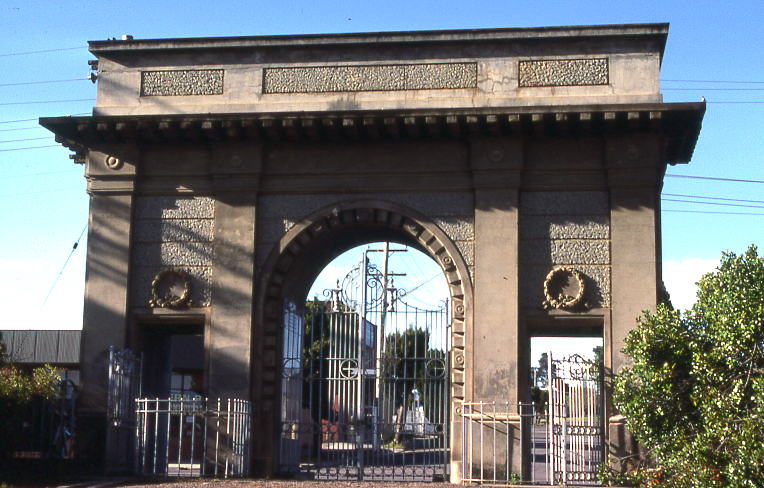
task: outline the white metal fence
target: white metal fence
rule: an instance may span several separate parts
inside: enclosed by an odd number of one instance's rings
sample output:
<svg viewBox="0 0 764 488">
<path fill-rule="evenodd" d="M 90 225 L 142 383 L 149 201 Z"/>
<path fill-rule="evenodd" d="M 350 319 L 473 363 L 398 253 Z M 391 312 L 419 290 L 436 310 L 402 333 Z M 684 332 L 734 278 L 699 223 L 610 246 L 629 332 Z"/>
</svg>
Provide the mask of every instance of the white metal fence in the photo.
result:
<svg viewBox="0 0 764 488">
<path fill-rule="evenodd" d="M 487 401 L 483 402 L 463 402 L 462 407 L 462 482 L 467 483 L 512 485 L 524 481 L 535 483 L 547 483 L 544 475 L 548 455 L 545 448 L 546 427 L 543 423 L 544 413 L 533 404 Z M 525 457 L 528 467 L 524 471 L 518 467 L 523 458 L 519 448 L 520 445 L 530 446 L 530 457 Z M 536 437 L 540 437 L 542 443 L 538 445 Z"/>
<path fill-rule="evenodd" d="M 135 400 L 137 421 L 135 433 L 136 437 L 135 470 L 138 475 L 181 477 L 211 476 L 218 477 L 241 477 L 249 475 L 249 455 L 251 446 L 252 420 L 252 407 L 249 401 L 234 399 L 181 398 L 163 399 L 140 398 Z"/>
</svg>

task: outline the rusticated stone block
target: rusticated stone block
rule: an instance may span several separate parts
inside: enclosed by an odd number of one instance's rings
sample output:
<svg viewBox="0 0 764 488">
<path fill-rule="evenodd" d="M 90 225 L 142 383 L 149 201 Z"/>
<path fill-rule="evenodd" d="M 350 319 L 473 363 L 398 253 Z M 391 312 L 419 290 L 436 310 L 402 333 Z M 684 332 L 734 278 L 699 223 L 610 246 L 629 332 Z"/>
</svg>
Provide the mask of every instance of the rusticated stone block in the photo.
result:
<svg viewBox="0 0 764 488">
<path fill-rule="evenodd" d="M 563 191 L 559 192 L 521 192 L 521 211 L 524 217 L 528 215 L 609 215 L 609 200 L 607 191 Z"/>
<path fill-rule="evenodd" d="M 171 219 L 169 220 L 144 220 L 136 222 L 135 231 L 135 242 L 210 242 L 213 240 L 214 226 L 214 221 L 210 219 Z"/>
<path fill-rule="evenodd" d="M 156 71 L 141 71 L 141 96 L 179 96 L 202 95 L 222 95 L 224 90 L 224 69 L 218 69 L 206 70 L 178 70 Z"/>
<path fill-rule="evenodd" d="M 518 87 L 568 86 L 607 85 L 609 81 L 608 58 L 597 58 L 595 59 L 569 59 L 547 60 L 536 60 L 520 61 L 518 69 Z"/>
<path fill-rule="evenodd" d="M 608 240 L 569 240 L 558 239 L 554 240 L 521 241 L 521 255 L 523 262 L 531 264 L 558 265 L 601 264 L 610 264 L 610 245 Z"/>
<path fill-rule="evenodd" d="M 471 241 L 454 241 L 461 254 L 465 262 L 469 266 L 474 266 L 474 243 Z"/>
<path fill-rule="evenodd" d="M 383 91 L 477 88 L 477 63 L 435 63 L 431 64 L 368 65 L 336 66 L 290 67 L 264 68 L 263 73 L 263 94 L 296 93 Z"/>
<path fill-rule="evenodd" d="M 520 223 L 520 239 L 606 239 L 610 237 L 608 216 L 604 215 L 550 216 L 535 216 L 531 215 L 523 218 Z"/>
<path fill-rule="evenodd" d="M 135 262 L 144 265 L 179 266 L 211 266 L 213 261 L 212 253 L 213 249 L 212 243 L 206 242 L 152 242 L 150 243 L 137 243 L 134 247 L 133 254 Z"/>
<path fill-rule="evenodd" d="M 140 196 L 135 199 L 135 220 L 152 219 L 188 219 L 199 218 L 210 219 L 214 218 L 214 198 L 203 196 Z"/>
<path fill-rule="evenodd" d="M 434 221 L 438 227 L 446 233 L 454 241 L 464 240 L 465 241 L 474 239 L 474 219 L 466 217 L 449 217 L 447 218 L 435 218 Z"/>
</svg>

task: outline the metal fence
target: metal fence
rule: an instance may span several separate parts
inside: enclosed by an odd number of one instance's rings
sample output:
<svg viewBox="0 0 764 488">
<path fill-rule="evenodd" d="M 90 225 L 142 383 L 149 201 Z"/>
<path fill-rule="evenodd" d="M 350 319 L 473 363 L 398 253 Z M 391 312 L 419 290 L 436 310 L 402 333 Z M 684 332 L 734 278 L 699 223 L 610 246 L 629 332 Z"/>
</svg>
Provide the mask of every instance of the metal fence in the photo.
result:
<svg viewBox="0 0 764 488">
<path fill-rule="evenodd" d="M 137 421 L 135 434 L 136 438 L 135 472 L 140 475 L 179 477 L 211 476 L 216 477 L 241 477 L 249 475 L 249 459 L 252 434 L 252 407 L 249 401 L 234 399 L 181 398 L 163 399 L 140 398 L 135 400 Z"/>
<path fill-rule="evenodd" d="M 134 444 L 135 416 L 133 400 L 141 395 L 142 363 L 142 355 L 133 353 L 130 349 L 119 350 L 110 345 L 109 352 L 107 402 L 106 452 L 105 457 L 107 474 L 125 474 L 130 472 L 133 467 L 131 455 L 135 448 Z"/>
<path fill-rule="evenodd" d="M 549 467 L 551 462 L 549 444 L 548 416 L 545 404 L 529 403 L 491 402 L 465 402 L 462 406 L 462 479 L 464 483 L 513 485 L 522 482 L 534 484 L 550 484 Z"/>
<path fill-rule="evenodd" d="M 75 406 L 77 395 L 77 388 L 71 380 L 63 380 L 58 384 L 56 397 L 48 400 L 38 398 L 33 400 L 24 414 L 19 420 L 18 444 L 14 448 L 13 457 L 20 458 L 72 459 L 73 455 L 73 435 L 76 423 Z M 0 435 L 10 435 L 10 433 L 0 433 Z"/>
</svg>

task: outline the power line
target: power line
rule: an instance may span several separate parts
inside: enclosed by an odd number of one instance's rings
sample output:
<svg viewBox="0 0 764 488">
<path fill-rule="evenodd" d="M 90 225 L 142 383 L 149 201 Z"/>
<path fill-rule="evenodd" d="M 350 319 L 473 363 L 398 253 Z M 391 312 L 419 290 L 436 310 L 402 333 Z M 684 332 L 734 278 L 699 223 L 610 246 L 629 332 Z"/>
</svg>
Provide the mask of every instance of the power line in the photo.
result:
<svg viewBox="0 0 764 488">
<path fill-rule="evenodd" d="M 683 87 L 667 87 L 665 88 L 661 88 L 661 91 L 764 91 L 764 88 L 719 88 L 699 87 L 695 88 Z"/>
<path fill-rule="evenodd" d="M 66 79 L 58 80 L 31 81 L 27 82 L 21 82 L 0 84 L 0 87 L 17 86 L 44 84 L 62 83 L 66 82 L 83 81 L 88 80 L 88 78 L 81 77 L 83 78 Z"/>
<path fill-rule="evenodd" d="M 668 175 L 667 173 L 666 177 L 680 178 L 695 179 L 706 180 L 719 181 L 734 182 L 751 183 L 755 183 L 764 184 L 764 180 L 737 179 L 728 178 L 712 177 L 701 176 L 687 175 L 673 175 L 675 174 Z"/>
<path fill-rule="evenodd" d="M 662 201 L 689 203 L 708 205 L 724 206 L 737 207 L 756 208 L 760 208 L 764 209 L 764 206 L 751 205 L 735 204 L 730 203 L 710 202 L 705 202 L 689 200 L 681 199 L 661 198 Z"/>
<path fill-rule="evenodd" d="M 42 104 L 53 103 L 76 102 L 91 101 L 91 102 L 96 100 L 93 98 L 86 99 L 68 99 L 50 100 L 34 101 L 12 102 L 4 102 L 0 103 L 0 106 L 17 105 Z M 26 119 L 29 120 L 37 120 L 35 119 Z"/>
<path fill-rule="evenodd" d="M 64 171 L 53 171 L 47 172 L 29 173 L 14 175 L 0 177 L 0 180 L 12 179 L 42 176 L 57 174 L 81 174 L 82 172 L 81 170 L 77 171 L 66 170 Z"/>
<path fill-rule="evenodd" d="M 44 136 L 46 137 L 27 138 L 11 140 L 0 140 L 0 144 L 3 143 L 12 143 L 17 142 L 32 141 L 37 140 L 50 139 L 51 136 Z"/>
<path fill-rule="evenodd" d="M 31 192 L 20 193 L 14 194 L 8 194 L 0 195 L 0 197 L 19 197 L 32 195 L 49 194 L 55 194 L 76 192 L 80 192 L 83 190 L 71 188 L 73 189 L 53 190 L 46 190 Z"/>
<path fill-rule="evenodd" d="M 664 193 L 663 196 L 684 197 L 703 199 L 717 200 L 730 201 L 742 202 L 751 203 L 760 203 L 764 204 L 764 201 L 757 200 L 739 199 L 719 197 L 703 196 L 684 194 L 680 194 Z"/>
<path fill-rule="evenodd" d="M 406 295 L 407 296 L 411 295 L 412 293 L 423 286 L 439 276 L 440 276 L 444 273 L 442 271 L 438 271 L 436 274 L 429 278 L 412 289 L 411 290 L 407 290 Z"/>
<path fill-rule="evenodd" d="M 764 81 L 753 81 L 731 80 L 703 80 L 681 79 L 665 79 L 665 78 L 660 81 L 675 82 L 703 83 L 718 83 L 741 84 L 764 84 Z"/>
<path fill-rule="evenodd" d="M 36 116 L 35 118 L 21 119 L 12 120 L 4 121 L 0 121 L 0 124 L 16 123 L 20 122 L 37 121 L 38 119 Z M 70 116 L 90 115 L 89 114 L 89 112 L 86 112 L 82 113 L 70 114 Z M 10 130 L 12 129 L 7 129 Z"/>
<path fill-rule="evenodd" d="M 7 149 L 0 149 L 0 152 L 18 151 L 23 150 L 38 149 L 43 148 L 58 147 L 62 147 L 58 144 L 54 144 L 52 145 L 30 146 L 26 147 Z"/>
<path fill-rule="evenodd" d="M 28 51 L 22 52 L 6 53 L 0 54 L 0 57 L 18 56 L 25 55 L 35 54 L 64 51 L 80 49 L 86 48 L 88 46 L 76 46 L 78 47 L 59 48 L 42 50 Z"/>
<path fill-rule="evenodd" d="M 5 121 L 0 121 L 0 124 L 13 123 L 21 122 L 34 121 L 38 120 L 38 118 L 31 118 L 27 119 L 20 119 Z"/>
<path fill-rule="evenodd" d="M 39 126 L 32 126 L 30 127 L 15 128 L 5 129 L 0 129 L 0 132 L 15 131 L 27 130 L 38 129 L 42 129 L 45 127 Z"/>
<path fill-rule="evenodd" d="M 48 292 L 43 301 L 42 306 L 44 306 L 48 300 L 56 285 L 59 279 L 62 275 L 65 269 L 73 254 L 78 247 L 79 243 L 87 228 L 87 223 L 83 228 L 79 236 L 76 241 L 73 245 L 71 250 L 58 274 L 55 278 Z"/>
<path fill-rule="evenodd" d="M 708 211 L 690 210 L 668 209 L 662 209 L 661 212 L 684 213 L 708 214 L 731 215 L 745 215 L 760 216 L 764 216 L 764 213 L 737 212 Z"/>
<path fill-rule="evenodd" d="M 711 104 L 764 104 L 764 101 L 708 101 L 708 100 L 704 103 Z"/>
</svg>

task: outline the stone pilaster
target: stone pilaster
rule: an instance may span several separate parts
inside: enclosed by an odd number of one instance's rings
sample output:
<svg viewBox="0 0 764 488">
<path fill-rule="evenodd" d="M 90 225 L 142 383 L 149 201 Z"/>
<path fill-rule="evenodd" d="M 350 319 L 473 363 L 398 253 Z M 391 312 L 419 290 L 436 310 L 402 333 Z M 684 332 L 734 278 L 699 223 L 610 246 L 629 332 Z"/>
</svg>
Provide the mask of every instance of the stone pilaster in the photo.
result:
<svg viewBox="0 0 764 488">
<path fill-rule="evenodd" d="M 609 358 L 612 373 L 618 373 L 630 360 L 621 352 L 628 332 L 636 326 L 636 320 L 644 310 L 654 310 L 658 300 L 659 255 L 660 251 L 659 234 L 659 195 L 658 186 L 666 164 L 661 159 L 661 139 L 654 135 L 636 135 L 607 138 L 605 152 L 606 165 L 610 190 L 612 267 L 611 272 L 611 305 L 610 330 L 604 332 L 606 365 Z M 611 405 L 607 405 L 609 452 L 615 456 L 622 457 L 633 450 L 633 442 L 622 417 L 617 415 Z M 611 398 L 607 395 L 608 404 Z"/>
<path fill-rule="evenodd" d="M 109 347 L 124 348 L 126 344 L 129 302 L 128 292 L 129 288 L 133 193 L 137 153 L 124 147 L 106 152 L 90 150 L 86 159 L 86 174 L 90 196 L 86 277 L 80 359 L 80 389 L 78 411 L 78 442 L 89 451 L 85 456 L 93 456 L 94 461 L 102 459 L 106 422 Z"/>
<path fill-rule="evenodd" d="M 212 166 L 211 170 L 215 195 L 214 264 L 212 290 L 213 301 L 207 340 L 208 356 L 208 378 L 207 391 L 209 397 L 250 399 L 251 376 L 251 334 L 252 330 L 255 252 L 255 234 L 257 190 L 261 165 L 261 146 L 255 144 L 223 145 L 218 149 L 213 149 Z"/>
<path fill-rule="evenodd" d="M 470 371 L 472 388 L 468 399 L 475 401 L 495 401 L 516 403 L 522 382 L 517 361 L 522 340 L 519 334 L 519 312 L 518 251 L 519 195 L 520 174 L 523 164 L 522 142 L 517 139 L 497 139 L 472 139 L 470 156 L 475 190 L 475 296 L 472 355 L 467 359 L 466 371 Z M 512 460 L 512 470 L 519 474 L 521 470 L 521 443 L 518 425 L 505 434 L 511 437 L 500 441 L 503 446 L 509 446 L 512 452 L 496 452 L 497 460 L 508 455 Z"/>
</svg>

